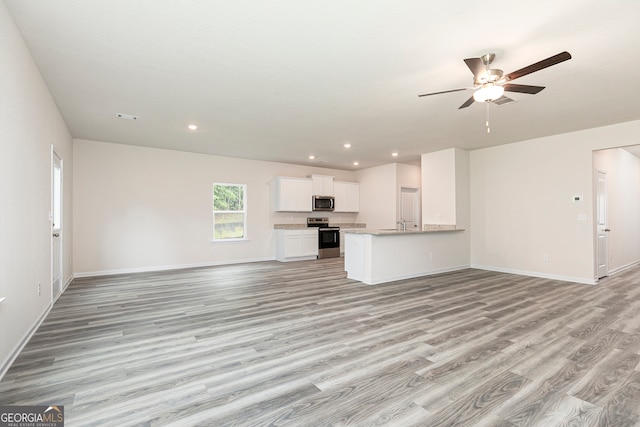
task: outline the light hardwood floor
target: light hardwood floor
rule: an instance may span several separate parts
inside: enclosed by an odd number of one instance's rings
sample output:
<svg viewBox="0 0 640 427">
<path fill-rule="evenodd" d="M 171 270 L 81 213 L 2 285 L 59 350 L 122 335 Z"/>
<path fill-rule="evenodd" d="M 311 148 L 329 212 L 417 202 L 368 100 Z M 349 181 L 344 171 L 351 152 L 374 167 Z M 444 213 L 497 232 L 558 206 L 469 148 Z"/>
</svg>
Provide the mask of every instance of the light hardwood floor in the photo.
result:
<svg viewBox="0 0 640 427">
<path fill-rule="evenodd" d="M 373 286 L 346 279 L 341 258 L 289 263 L 268 262 L 74 280 L 0 383 L 0 403 L 16 405 L 65 405 L 66 426 L 98 425 L 315 426 L 618 426 L 640 426 L 640 268 L 630 269 L 593 286 L 469 269 L 463 271 Z"/>
</svg>

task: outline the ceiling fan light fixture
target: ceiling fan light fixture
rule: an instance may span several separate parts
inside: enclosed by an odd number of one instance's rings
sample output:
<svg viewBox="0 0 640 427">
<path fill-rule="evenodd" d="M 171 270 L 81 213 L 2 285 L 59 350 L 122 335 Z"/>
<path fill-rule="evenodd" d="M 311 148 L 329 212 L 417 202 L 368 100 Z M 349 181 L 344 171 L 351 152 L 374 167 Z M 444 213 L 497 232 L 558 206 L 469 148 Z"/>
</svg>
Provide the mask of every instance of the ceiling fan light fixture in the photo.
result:
<svg viewBox="0 0 640 427">
<path fill-rule="evenodd" d="M 504 87 L 490 83 L 485 84 L 474 92 L 473 97 L 476 102 L 484 102 L 495 101 L 503 95 L 504 91 Z"/>
</svg>

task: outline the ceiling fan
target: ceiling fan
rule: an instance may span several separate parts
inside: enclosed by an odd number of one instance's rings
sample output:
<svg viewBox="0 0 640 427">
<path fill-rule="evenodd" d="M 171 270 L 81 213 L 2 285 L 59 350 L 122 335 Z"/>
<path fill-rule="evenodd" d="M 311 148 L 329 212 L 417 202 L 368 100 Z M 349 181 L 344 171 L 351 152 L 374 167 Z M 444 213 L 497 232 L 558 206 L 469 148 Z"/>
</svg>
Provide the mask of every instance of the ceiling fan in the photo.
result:
<svg viewBox="0 0 640 427">
<path fill-rule="evenodd" d="M 543 90 L 544 86 L 535 86 L 509 83 L 509 82 L 521 77 L 565 61 L 571 59 L 571 55 L 565 51 L 505 75 L 503 75 L 503 71 L 498 69 L 491 69 L 490 65 L 495 58 L 495 54 L 491 53 L 486 54 L 479 58 L 468 58 L 463 60 L 474 75 L 473 88 L 463 88 L 423 94 L 417 95 L 421 97 L 466 90 L 471 89 L 475 91 L 472 96 L 458 108 L 460 109 L 465 108 L 476 102 L 494 103 L 500 105 L 513 101 L 510 97 L 504 96 L 504 92 L 515 92 L 529 94 L 536 94 Z"/>
</svg>

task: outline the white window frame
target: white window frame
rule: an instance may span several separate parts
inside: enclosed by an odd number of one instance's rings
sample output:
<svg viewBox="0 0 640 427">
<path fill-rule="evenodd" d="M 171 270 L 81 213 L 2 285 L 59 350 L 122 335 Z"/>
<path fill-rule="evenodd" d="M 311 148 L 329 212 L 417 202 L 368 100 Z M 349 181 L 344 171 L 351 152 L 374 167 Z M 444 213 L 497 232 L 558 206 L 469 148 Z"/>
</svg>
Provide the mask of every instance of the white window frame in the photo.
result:
<svg viewBox="0 0 640 427">
<path fill-rule="evenodd" d="M 220 242 L 235 242 L 248 240 L 247 235 L 247 186 L 246 184 L 214 182 L 212 188 L 212 241 L 217 243 Z M 243 213 L 243 237 L 235 238 L 216 238 L 215 231 L 216 221 L 215 221 L 217 213 Z M 243 191 L 243 210 L 221 211 L 215 210 L 215 186 L 233 186 L 242 187 Z"/>
</svg>

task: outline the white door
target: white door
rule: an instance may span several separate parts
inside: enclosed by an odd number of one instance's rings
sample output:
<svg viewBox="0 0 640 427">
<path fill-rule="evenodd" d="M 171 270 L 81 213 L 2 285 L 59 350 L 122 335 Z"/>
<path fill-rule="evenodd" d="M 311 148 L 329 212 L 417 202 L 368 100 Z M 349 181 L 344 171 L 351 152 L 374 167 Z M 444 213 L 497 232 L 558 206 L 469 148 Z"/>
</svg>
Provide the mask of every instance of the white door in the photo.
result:
<svg viewBox="0 0 640 427">
<path fill-rule="evenodd" d="M 420 227 L 421 217 L 420 219 L 419 205 L 419 192 L 417 188 L 413 188 L 401 187 L 400 214 L 400 220 L 404 219 L 407 225 L 407 229 Z"/>
<path fill-rule="evenodd" d="M 51 267 L 52 277 L 52 301 L 56 299 L 60 293 L 62 288 L 62 181 L 63 177 L 62 172 L 62 160 L 54 151 L 52 154 L 52 190 L 51 213 L 52 235 L 51 239 L 52 253 L 52 263 Z"/>
<path fill-rule="evenodd" d="M 607 227 L 607 196 L 606 171 L 596 170 L 596 240 L 597 278 L 601 278 L 608 275 L 608 232 L 611 231 Z"/>
</svg>

